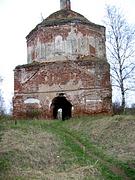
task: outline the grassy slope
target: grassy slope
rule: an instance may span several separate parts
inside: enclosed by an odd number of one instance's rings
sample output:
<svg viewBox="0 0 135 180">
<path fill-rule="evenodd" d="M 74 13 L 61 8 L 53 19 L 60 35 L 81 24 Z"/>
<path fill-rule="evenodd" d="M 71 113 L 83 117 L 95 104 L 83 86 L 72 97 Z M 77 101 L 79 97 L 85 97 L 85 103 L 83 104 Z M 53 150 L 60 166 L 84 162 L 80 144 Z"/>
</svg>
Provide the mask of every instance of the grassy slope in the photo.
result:
<svg viewBox="0 0 135 180">
<path fill-rule="evenodd" d="M 60 180 L 73 179 L 77 180 L 82 179 L 96 179 L 94 180 L 103 179 L 135 179 L 135 145 L 134 141 L 135 137 L 135 118 L 131 116 L 98 117 L 89 117 L 77 119 L 73 119 L 64 122 L 58 121 L 41 121 L 37 120 L 29 121 L 18 121 L 16 126 L 13 121 L 0 121 L 0 179 L 37 179 Z"/>
</svg>

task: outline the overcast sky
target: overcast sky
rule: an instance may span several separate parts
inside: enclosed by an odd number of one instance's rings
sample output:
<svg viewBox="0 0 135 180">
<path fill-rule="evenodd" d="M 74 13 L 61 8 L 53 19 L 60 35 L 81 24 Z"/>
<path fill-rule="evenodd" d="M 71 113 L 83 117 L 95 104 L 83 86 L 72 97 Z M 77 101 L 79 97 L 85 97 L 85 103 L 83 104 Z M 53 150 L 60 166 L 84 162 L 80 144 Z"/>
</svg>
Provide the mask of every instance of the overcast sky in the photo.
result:
<svg viewBox="0 0 135 180">
<path fill-rule="evenodd" d="M 45 18 L 54 12 L 60 9 L 60 0 L 0 0 L 0 75 L 4 79 L 2 87 L 7 105 L 11 102 L 11 99 L 13 95 L 13 71 L 16 65 L 27 64 L 27 56 L 26 41 L 25 37 L 37 24 L 41 22 L 41 14 Z M 91 21 L 98 24 L 103 24 L 102 21 L 105 15 L 105 6 L 111 4 L 109 5 L 114 5 L 122 9 L 123 13 L 127 19 L 129 23 L 135 24 L 135 0 L 71 0 L 71 6 L 72 10 L 82 14 Z"/>
</svg>

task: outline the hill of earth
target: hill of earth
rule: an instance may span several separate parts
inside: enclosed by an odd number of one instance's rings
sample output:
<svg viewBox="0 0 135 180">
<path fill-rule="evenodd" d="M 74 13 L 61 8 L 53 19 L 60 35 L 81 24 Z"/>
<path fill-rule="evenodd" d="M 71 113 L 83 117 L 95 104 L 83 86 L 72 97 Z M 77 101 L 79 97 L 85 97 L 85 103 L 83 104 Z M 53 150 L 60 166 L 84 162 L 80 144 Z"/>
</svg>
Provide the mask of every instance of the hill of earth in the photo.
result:
<svg viewBox="0 0 135 180">
<path fill-rule="evenodd" d="M 34 180 L 38 179 L 49 180 L 111 180 L 122 180 L 135 179 L 135 116 L 125 116 L 120 115 L 116 116 L 100 116 L 84 117 L 76 119 L 71 119 L 66 121 L 54 120 L 18 120 L 17 123 L 9 119 L 8 120 L 4 119 L 0 120 L 0 180 Z"/>
</svg>

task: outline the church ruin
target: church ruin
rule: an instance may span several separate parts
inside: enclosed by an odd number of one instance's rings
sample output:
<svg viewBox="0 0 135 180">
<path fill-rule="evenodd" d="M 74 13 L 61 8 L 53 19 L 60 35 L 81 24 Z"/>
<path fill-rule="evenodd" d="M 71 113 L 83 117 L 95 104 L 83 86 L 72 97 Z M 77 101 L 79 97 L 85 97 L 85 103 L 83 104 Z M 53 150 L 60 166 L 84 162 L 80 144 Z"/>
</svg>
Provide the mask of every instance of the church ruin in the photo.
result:
<svg viewBox="0 0 135 180">
<path fill-rule="evenodd" d="M 111 99 L 112 95 L 110 79 L 110 68 L 106 58 L 105 35 L 105 27 L 93 23 L 80 14 L 71 10 L 71 5 L 70 0 L 60 0 L 60 10 L 52 14 L 35 27 L 26 37 L 27 43 L 27 64 L 17 66 L 14 71 L 14 87 L 13 110 L 13 114 L 15 118 L 37 117 L 47 119 L 57 119 L 59 110 L 61 110 L 63 119 L 85 115 L 98 114 L 109 114 L 113 111 L 111 107 L 112 103 Z"/>
</svg>

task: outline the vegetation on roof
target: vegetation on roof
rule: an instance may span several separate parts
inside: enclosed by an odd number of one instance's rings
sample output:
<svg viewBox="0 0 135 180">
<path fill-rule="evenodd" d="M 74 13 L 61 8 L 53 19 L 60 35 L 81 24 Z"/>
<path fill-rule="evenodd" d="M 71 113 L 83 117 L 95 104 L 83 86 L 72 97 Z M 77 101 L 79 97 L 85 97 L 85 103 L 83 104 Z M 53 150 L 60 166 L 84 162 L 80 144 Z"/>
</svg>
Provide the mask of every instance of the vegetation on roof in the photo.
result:
<svg viewBox="0 0 135 180">
<path fill-rule="evenodd" d="M 86 18 L 82 15 L 74 11 L 70 10 L 61 10 L 53 13 L 45 19 L 39 24 L 28 34 L 26 38 L 29 38 L 33 32 L 37 31 L 39 29 L 37 28 L 44 27 L 54 26 L 67 24 L 69 23 L 82 24 L 90 26 L 94 28 L 99 28 L 104 26 L 98 25 L 96 24 L 91 22 Z"/>
</svg>

